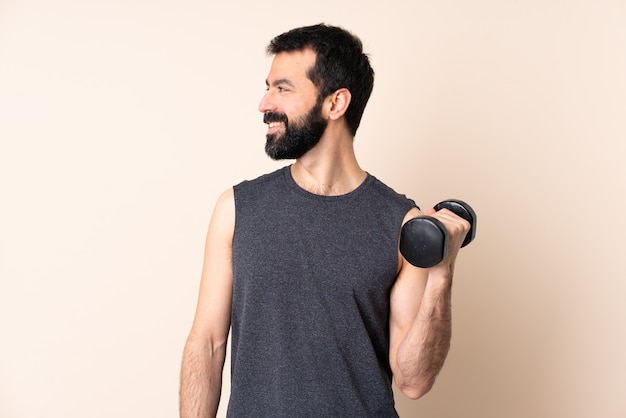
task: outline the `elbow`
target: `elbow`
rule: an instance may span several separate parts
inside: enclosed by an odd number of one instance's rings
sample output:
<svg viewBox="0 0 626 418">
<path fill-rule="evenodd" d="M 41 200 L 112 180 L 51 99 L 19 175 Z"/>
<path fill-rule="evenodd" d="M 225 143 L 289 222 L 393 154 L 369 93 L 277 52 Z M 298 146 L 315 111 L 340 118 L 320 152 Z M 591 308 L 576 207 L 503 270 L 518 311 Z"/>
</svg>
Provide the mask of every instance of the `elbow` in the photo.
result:
<svg viewBox="0 0 626 418">
<path fill-rule="evenodd" d="M 404 395 L 413 400 L 416 400 L 422 397 L 429 392 L 432 388 L 434 384 L 434 379 L 426 379 L 419 382 L 398 384 L 398 388 Z"/>
</svg>

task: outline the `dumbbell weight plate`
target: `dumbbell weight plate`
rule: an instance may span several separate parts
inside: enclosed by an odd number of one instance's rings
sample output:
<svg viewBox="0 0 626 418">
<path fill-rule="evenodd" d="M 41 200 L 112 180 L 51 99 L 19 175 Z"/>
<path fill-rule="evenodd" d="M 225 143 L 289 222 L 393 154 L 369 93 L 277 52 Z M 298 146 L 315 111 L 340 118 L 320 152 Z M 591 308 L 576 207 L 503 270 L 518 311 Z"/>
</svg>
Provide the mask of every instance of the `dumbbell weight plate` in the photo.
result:
<svg viewBox="0 0 626 418">
<path fill-rule="evenodd" d="M 437 264 L 443 260 L 447 254 L 448 242 L 448 237 L 447 232 L 443 224 L 435 218 L 427 216 L 421 216 L 412 219 L 406 222 L 401 229 L 400 246 L 400 252 L 408 262 L 415 266 L 423 268 L 428 268 Z"/>
</svg>

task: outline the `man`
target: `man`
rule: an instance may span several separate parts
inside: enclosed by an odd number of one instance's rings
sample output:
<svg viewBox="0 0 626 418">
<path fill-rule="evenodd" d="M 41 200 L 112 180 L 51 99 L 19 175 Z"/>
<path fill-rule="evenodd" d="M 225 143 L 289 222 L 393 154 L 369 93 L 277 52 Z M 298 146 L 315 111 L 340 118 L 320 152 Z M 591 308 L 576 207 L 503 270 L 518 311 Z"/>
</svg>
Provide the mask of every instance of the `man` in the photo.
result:
<svg viewBox="0 0 626 418">
<path fill-rule="evenodd" d="M 403 223 L 422 214 L 412 201 L 389 188 L 359 167 L 352 143 L 373 86 L 374 73 L 357 37 L 338 27 L 317 25 L 288 31 L 272 40 L 266 51 L 274 56 L 266 83 L 268 89 L 259 106 L 268 127 L 266 153 L 275 159 L 296 159 L 292 165 L 231 188 L 219 197 L 209 226 L 197 311 L 184 351 L 181 376 L 180 405 L 181 417 L 213 417 L 217 412 L 228 335 L 232 325 L 231 394 L 227 414 L 234 417 L 359 416 L 396 417 L 391 380 L 409 397 L 418 398 L 429 391 L 445 360 L 451 342 L 451 287 L 455 258 L 470 224 L 447 210 L 428 212 L 443 222 L 451 235 L 448 256 L 439 264 L 429 269 L 414 268 L 398 251 L 398 234 Z"/>
</svg>

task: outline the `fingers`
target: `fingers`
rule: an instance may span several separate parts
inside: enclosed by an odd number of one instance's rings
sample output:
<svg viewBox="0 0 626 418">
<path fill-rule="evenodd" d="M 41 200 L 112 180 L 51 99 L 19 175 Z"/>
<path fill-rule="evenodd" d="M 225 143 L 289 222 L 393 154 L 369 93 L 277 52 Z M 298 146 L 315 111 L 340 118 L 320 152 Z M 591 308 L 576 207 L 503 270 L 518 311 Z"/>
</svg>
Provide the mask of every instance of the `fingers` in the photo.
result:
<svg viewBox="0 0 626 418">
<path fill-rule="evenodd" d="M 428 211 L 429 216 L 433 216 L 443 223 L 448 233 L 450 247 L 454 248 L 456 247 L 460 248 L 465 238 L 471 227 L 470 222 L 451 211 L 445 208 L 437 211 L 431 208 Z"/>
</svg>

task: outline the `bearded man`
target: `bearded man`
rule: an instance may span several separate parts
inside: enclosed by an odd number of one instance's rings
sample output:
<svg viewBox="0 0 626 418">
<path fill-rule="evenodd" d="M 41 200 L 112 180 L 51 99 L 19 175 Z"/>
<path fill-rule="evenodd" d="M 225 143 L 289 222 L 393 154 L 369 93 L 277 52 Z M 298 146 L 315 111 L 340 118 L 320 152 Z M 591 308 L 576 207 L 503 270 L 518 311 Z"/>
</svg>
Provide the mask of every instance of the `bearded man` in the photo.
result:
<svg viewBox="0 0 626 418">
<path fill-rule="evenodd" d="M 403 223 L 423 214 L 411 199 L 397 193 L 360 167 L 352 144 L 374 84 L 374 72 L 357 36 L 341 28 L 322 24 L 294 29 L 273 38 L 266 51 L 274 57 L 266 81 L 267 90 L 258 107 L 268 128 L 265 149 L 271 159 L 296 161 L 278 170 L 230 188 L 219 197 L 209 226 L 197 310 L 183 354 L 180 396 L 180 417 L 213 417 L 218 409 L 228 335 L 232 331 L 231 382 L 228 417 L 397 417 L 391 382 L 410 398 L 418 398 L 430 390 L 448 354 L 451 330 L 451 283 L 457 254 L 470 224 L 448 210 L 428 211 L 444 224 L 450 235 L 448 255 L 436 266 L 421 269 L 408 263 L 399 251 L 398 236 Z"/>
</svg>

